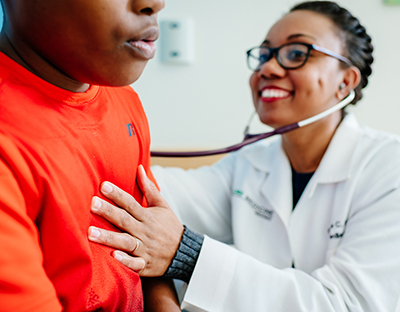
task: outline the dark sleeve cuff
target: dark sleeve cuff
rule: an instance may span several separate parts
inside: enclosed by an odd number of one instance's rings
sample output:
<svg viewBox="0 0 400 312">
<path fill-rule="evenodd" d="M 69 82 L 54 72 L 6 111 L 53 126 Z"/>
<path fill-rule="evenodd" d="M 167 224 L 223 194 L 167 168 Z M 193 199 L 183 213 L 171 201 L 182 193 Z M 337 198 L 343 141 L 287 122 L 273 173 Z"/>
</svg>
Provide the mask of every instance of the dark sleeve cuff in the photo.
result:
<svg viewBox="0 0 400 312">
<path fill-rule="evenodd" d="M 170 265 L 164 275 L 166 277 L 168 277 L 181 280 L 188 283 L 191 277 L 193 272 L 204 240 L 204 236 L 192 231 L 185 226 L 183 235 L 178 249 Z"/>
</svg>

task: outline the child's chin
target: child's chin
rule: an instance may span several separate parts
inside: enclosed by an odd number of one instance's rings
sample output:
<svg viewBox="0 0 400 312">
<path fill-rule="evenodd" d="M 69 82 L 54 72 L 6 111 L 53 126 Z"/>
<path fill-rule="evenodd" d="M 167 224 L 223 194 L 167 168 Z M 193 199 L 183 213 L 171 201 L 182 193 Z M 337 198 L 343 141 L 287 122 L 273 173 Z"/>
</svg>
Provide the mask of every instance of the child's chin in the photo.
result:
<svg viewBox="0 0 400 312">
<path fill-rule="evenodd" d="M 94 85 L 98 85 L 114 87 L 119 87 L 131 85 L 139 79 L 143 71 L 142 72 L 126 76 L 119 76 L 114 78 L 116 79 L 106 79 L 100 82 L 96 83 L 97 82 L 91 83 Z"/>
<path fill-rule="evenodd" d="M 124 70 L 120 71 L 114 75 L 107 77 L 110 78 L 105 80 L 108 80 L 108 85 L 117 87 L 120 86 L 126 86 L 132 84 L 138 80 L 142 74 L 145 68 L 146 63 L 141 66 L 135 64 L 135 69 L 133 70 Z"/>
</svg>

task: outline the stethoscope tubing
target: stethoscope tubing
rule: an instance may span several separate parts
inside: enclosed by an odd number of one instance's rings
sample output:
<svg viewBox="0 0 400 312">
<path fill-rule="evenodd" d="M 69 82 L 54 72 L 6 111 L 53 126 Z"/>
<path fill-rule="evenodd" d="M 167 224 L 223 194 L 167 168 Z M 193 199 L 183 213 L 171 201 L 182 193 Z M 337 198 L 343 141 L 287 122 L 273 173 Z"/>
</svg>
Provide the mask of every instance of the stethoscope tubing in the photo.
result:
<svg viewBox="0 0 400 312">
<path fill-rule="evenodd" d="M 339 103 L 323 112 L 316 115 L 295 123 L 278 128 L 270 132 L 258 134 L 247 134 L 242 142 L 228 147 L 217 149 L 201 151 L 185 151 L 181 152 L 171 151 L 151 151 L 151 157 L 194 157 L 209 156 L 223 154 L 239 150 L 240 149 L 245 146 L 266 138 L 276 135 L 286 133 L 295 129 L 300 128 L 315 122 L 343 108 L 349 104 L 354 98 L 355 94 L 354 90 L 351 90 L 349 95 Z"/>
</svg>

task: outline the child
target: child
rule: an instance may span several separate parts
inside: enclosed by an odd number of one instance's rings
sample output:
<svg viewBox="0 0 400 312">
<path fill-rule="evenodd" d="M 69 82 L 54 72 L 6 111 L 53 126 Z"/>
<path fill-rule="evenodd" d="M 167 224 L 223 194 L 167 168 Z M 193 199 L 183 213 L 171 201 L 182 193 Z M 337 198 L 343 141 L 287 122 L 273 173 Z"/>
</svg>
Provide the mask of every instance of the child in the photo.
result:
<svg viewBox="0 0 400 312">
<path fill-rule="evenodd" d="M 99 184 L 105 180 L 113 181 L 128 190 L 140 202 L 145 203 L 141 191 L 135 184 L 137 166 L 141 163 L 149 174 L 149 148 L 150 142 L 148 124 L 138 96 L 128 85 L 139 78 L 148 60 L 154 56 L 155 50 L 154 42 L 159 34 L 156 15 L 164 7 L 164 0 L 139 0 L 123 1 L 101 0 L 68 0 L 47 1 L 3 0 L 5 22 L 0 37 L 0 242 L 0 311 L 143 311 L 143 299 L 139 275 L 123 266 L 110 256 L 112 249 L 87 241 L 87 229 L 90 224 L 118 230 L 109 223 L 90 213 L 88 206 L 93 195 L 99 195 Z"/>
</svg>

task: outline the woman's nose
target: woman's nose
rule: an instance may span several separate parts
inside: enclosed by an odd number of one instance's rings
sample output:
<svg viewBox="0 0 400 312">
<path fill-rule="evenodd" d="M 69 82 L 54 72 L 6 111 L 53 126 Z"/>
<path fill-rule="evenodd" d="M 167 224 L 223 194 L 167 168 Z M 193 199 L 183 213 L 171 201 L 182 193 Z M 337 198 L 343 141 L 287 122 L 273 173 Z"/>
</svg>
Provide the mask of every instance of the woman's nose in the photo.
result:
<svg viewBox="0 0 400 312">
<path fill-rule="evenodd" d="M 261 76 L 268 78 L 273 78 L 282 77 L 286 75 L 286 69 L 283 68 L 279 63 L 275 54 L 273 57 L 263 64 L 258 72 Z"/>
</svg>

